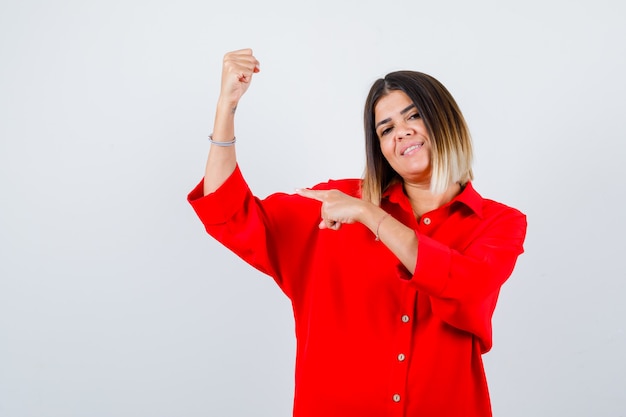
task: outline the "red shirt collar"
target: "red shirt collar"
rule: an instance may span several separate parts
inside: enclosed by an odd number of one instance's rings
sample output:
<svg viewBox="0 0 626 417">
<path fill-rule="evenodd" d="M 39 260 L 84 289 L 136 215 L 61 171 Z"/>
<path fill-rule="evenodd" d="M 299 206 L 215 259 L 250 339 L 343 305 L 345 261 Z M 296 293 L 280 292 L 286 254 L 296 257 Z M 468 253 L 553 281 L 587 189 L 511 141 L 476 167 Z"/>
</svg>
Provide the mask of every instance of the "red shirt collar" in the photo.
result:
<svg viewBox="0 0 626 417">
<path fill-rule="evenodd" d="M 483 205 L 483 198 L 473 187 L 471 182 L 468 182 L 460 193 L 451 200 L 447 205 L 452 205 L 458 203 L 460 203 L 466 206 L 482 219 L 483 213 L 482 209 Z M 383 199 L 387 198 L 390 202 L 402 205 L 408 204 L 408 199 L 404 192 L 403 187 L 401 182 L 397 182 L 390 185 L 383 193 Z"/>
</svg>

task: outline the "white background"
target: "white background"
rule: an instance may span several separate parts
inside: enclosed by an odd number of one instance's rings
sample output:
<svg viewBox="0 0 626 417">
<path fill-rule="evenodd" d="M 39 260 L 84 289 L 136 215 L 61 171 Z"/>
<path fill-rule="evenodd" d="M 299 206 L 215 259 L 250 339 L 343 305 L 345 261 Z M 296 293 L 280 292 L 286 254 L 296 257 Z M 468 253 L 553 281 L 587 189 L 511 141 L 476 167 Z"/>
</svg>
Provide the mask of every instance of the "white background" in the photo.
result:
<svg viewBox="0 0 626 417">
<path fill-rule="evenodd" d="M 442 1 L 238 1 L 1 1 L 0 8 L 0 417 L 289 416 L 292 402 L 294 350 L 293 322 L 289 303 L 271 280 L 255 271 L 207 236 L 185 198 L 202 176 L 224 52 L 252 46 L 262 68 L 239 107 L 237 119 L 238 152 L 241 168 L 257 196 L 311 185 L 331 178 L 360 177 L 363 167 L 362 107 L 371 82 L 392 70 L 409 69 L 431 73 L 449 88 L 468 119 L 476 147 L 475 186 L 483 195 L 521 209 L 529 218 L 526 252 L 503 290 L 494 319 L 494 349 L 484 357 L 496 416 L 626 416 L 626 274 L 624 270 L 625 133 L 626 14 L 619 0 Z"/>
</svg>

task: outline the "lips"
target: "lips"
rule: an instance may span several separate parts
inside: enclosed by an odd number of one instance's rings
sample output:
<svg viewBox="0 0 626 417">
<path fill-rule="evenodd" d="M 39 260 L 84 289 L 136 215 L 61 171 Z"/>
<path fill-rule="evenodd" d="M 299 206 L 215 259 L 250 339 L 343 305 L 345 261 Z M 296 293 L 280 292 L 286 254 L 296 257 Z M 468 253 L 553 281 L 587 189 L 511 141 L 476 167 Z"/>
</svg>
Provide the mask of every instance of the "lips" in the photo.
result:
<svg viewBox="0 0 626 417">
<path fill-rule="evenodd" d="M 412 144 L 401 150 L 400 155 L 405 156 L 409 155 L 414 152 L 418 150 L 423 146 L 423 141 L 422 143 Z"/>
</svg>

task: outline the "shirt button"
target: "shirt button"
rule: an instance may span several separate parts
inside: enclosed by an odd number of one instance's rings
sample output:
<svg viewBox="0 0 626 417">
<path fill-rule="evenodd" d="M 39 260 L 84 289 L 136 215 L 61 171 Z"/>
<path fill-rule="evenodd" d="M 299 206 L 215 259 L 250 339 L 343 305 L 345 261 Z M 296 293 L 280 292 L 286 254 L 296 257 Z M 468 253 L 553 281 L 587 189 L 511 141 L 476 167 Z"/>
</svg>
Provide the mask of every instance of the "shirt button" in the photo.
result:
<svg viewBox="0 0 626 417">
<path fill-rule="evenodd" d="M 400 362 L 404 361 L 406 357 L 405 356 L 403 353 L 400 353 L 397 358 Z"/>
<path fill-rule="evenodd" d="M 401 318 L 402 322 L 405 323 L 409 322 L 410 319 L 408 315 L 403 315 Z"/>
<path fill-rule="evenodd" d="M 394 394 L 392 398 L 394 402 L 398 403 L 399 401 L 400 403 L 400 399 L 401 399 L 399 394 Z"/>
<path fill-rule="evenodd" d="M 423 220 L 423 223 L 426 225 L 430 225 L 431 223 L 431 219 L 429 217 L 425 217 Z"/>
</svg>

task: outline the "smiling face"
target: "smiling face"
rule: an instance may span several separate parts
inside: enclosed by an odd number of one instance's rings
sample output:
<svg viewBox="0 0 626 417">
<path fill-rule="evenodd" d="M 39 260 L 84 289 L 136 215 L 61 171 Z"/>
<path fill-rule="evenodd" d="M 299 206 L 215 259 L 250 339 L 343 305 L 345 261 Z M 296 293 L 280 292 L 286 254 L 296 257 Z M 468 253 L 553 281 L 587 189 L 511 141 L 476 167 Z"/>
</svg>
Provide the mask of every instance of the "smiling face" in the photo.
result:
<svg viewBox="0 0 626 417">
<path fill-rule="evenodd" d="M 379 139 L 381 152 L 392 168 L 407 182 L 422 185 L 426 188 L 430 188 L 431 168 L 431 144 L 427 129 L 416 107 L 407 94 L 399 90 L 394 90 L 379 99 L 374 109 L 374 120 L 376 133 Z"/>
</svg>

